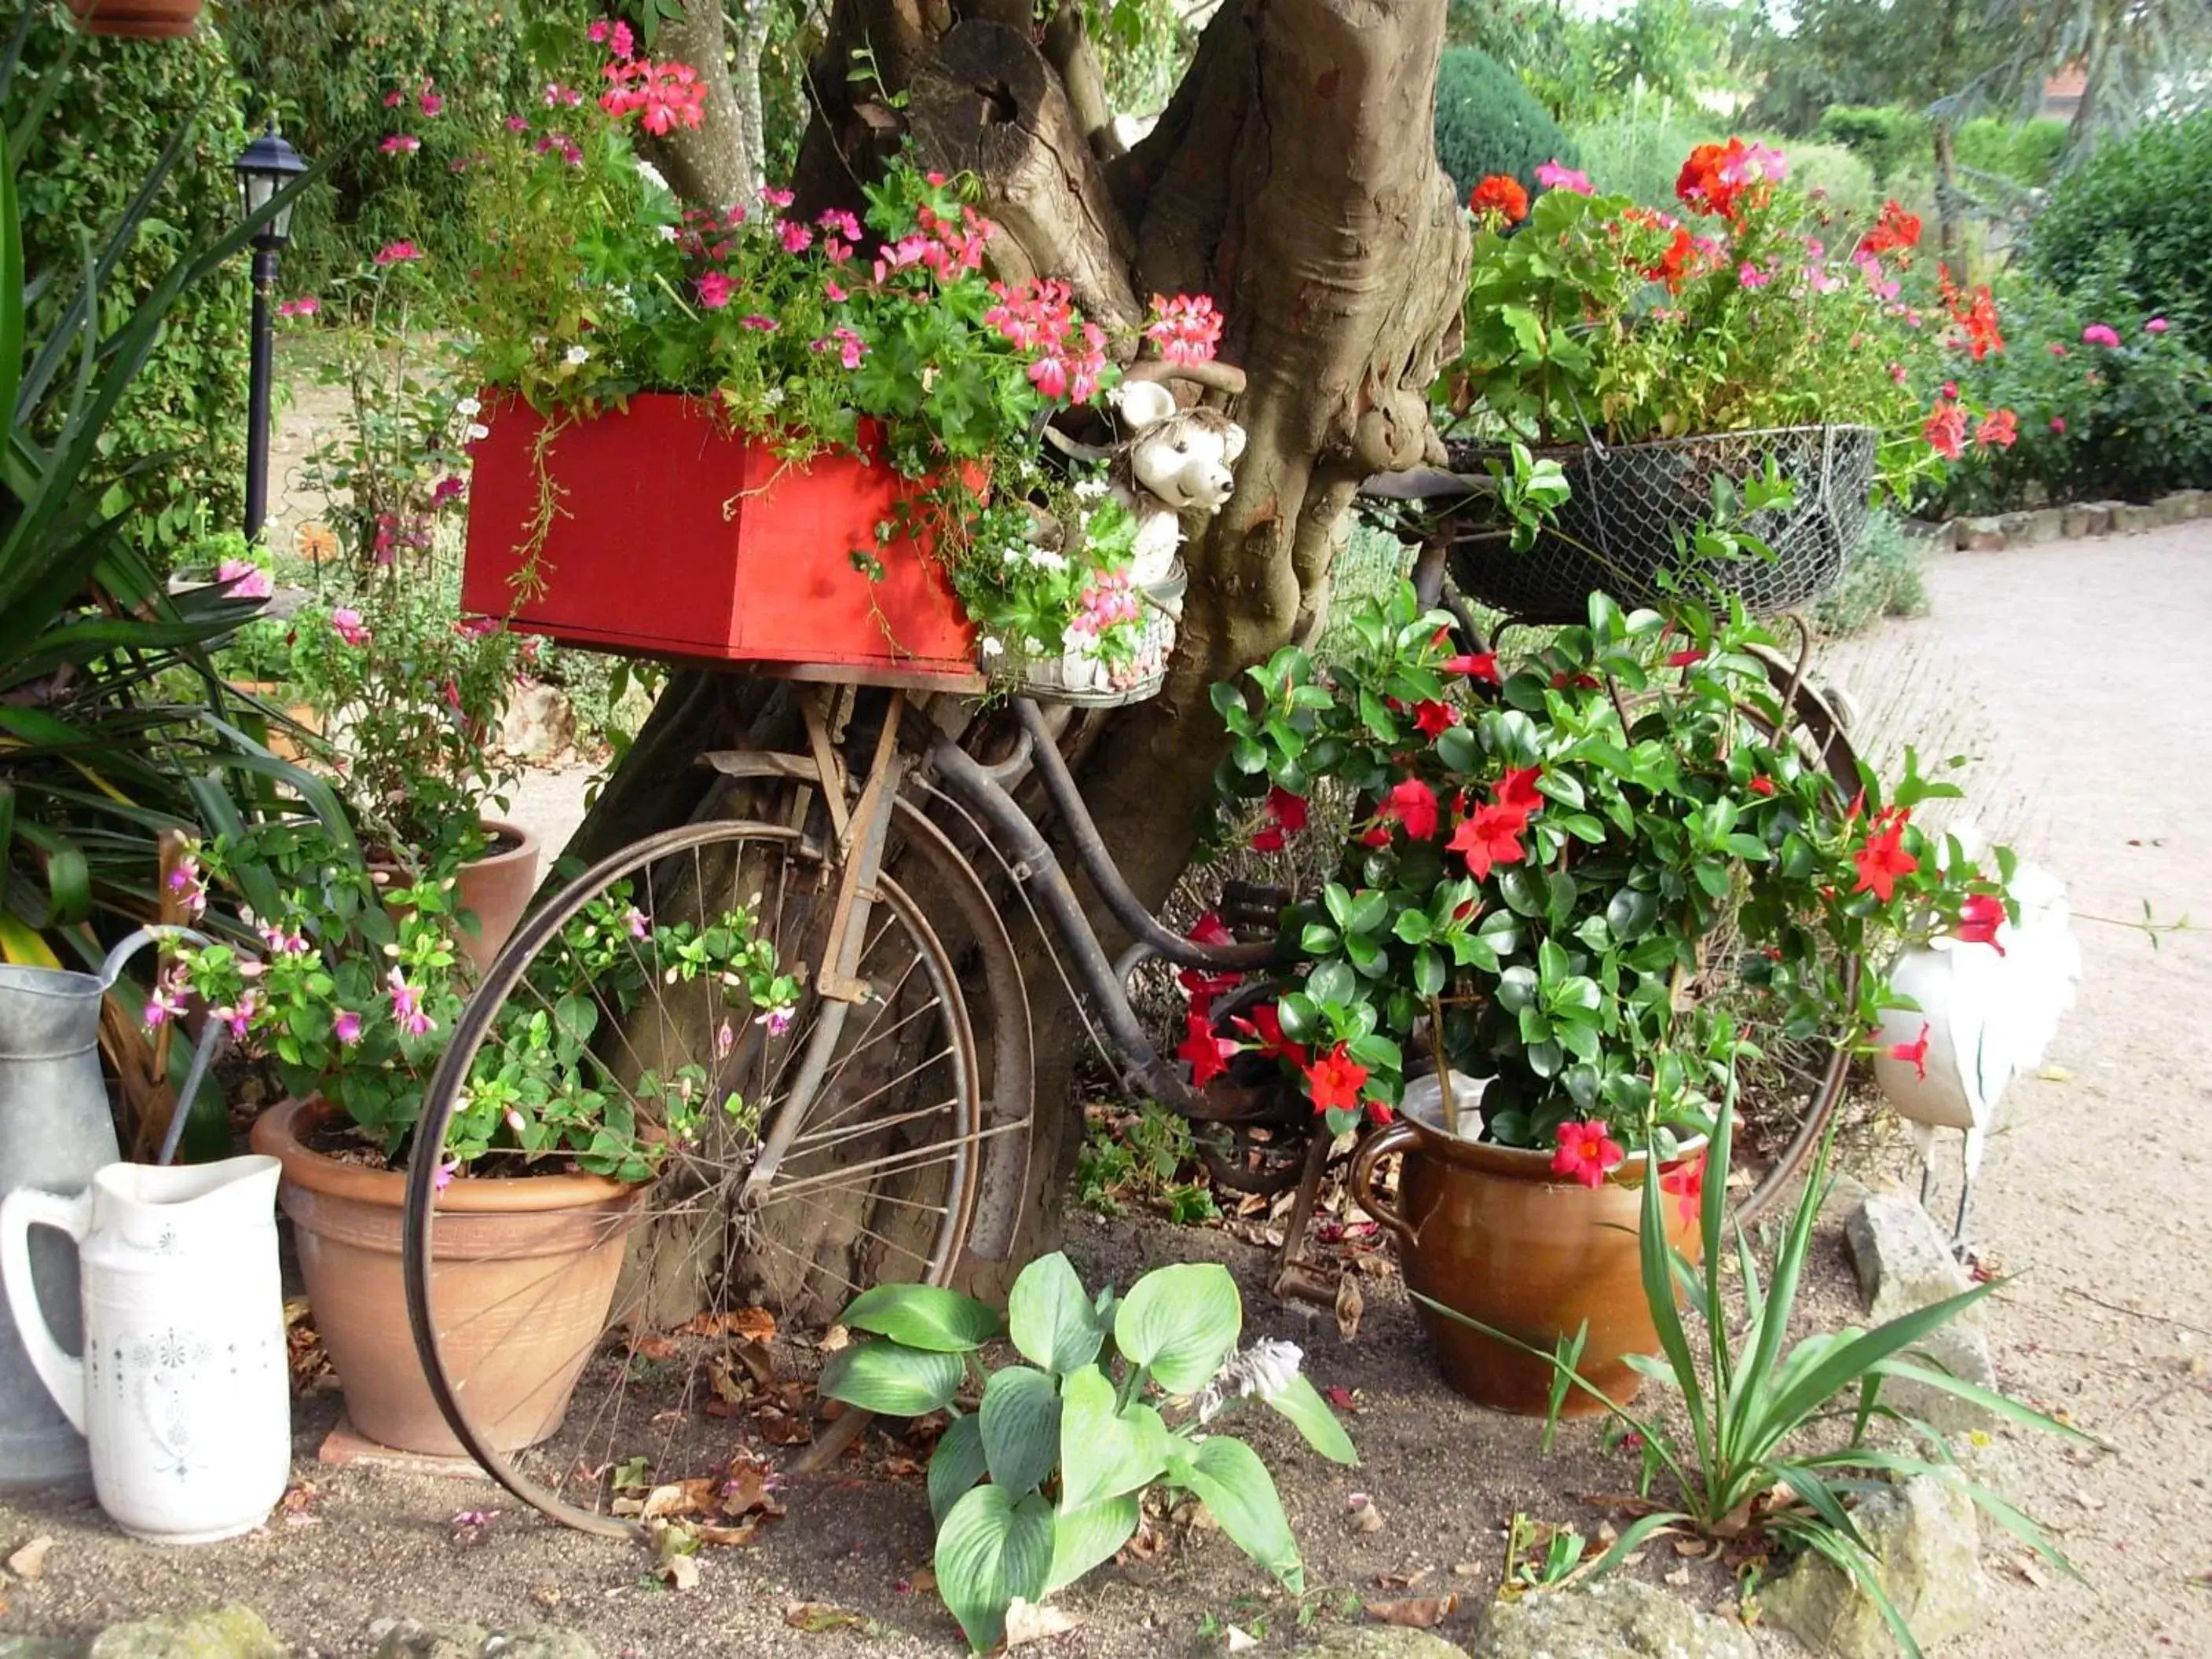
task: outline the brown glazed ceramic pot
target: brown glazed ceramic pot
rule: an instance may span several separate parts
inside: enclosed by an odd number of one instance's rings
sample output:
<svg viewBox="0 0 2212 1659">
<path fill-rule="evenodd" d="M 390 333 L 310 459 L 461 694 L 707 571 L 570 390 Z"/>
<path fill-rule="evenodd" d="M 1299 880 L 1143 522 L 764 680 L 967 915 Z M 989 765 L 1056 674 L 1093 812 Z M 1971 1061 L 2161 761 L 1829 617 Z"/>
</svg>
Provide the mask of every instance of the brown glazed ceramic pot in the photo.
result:
<svg viewBox="0 0 2212 1659">
<path fill-rule="evenodd" d="M 455 1179 L 441 1195 L 434 1297 L 447 1376 L 465 1389 L 471 1426 L 502 1450 L 545 1439 L 559 1428 L 578 1376 L 606 1320 L 641 1188 L 584 1174 L 505 1179 Z M 400 1264 L 404 1176 L 321 1156 L 301 1140 L 336 1109 L 318 1099 L 281 1102 L 255 1121 L 251 1145 L 283 1163 L 279 1204 L 290 1220 L 314 1322 L 343 1387 L 349 1419 L 362 1434 L 391 1447 L 431 1455 L 465 1455 L 428 1389 L 411 1333 Z"/>
<path fill-rule="evenodd" d="M 70 10 L 86 33 L 102 36 L 147 39 L 178 38 L 190 33 L 202 9 L 202 0 L 69 0 Z"/>
<path fill-rule="evenodd" d="M 1398 1239 L 1408 1288 L 1548 1353 L 1588 1321 L 1588 1336 L 1577 1370 L 1617 1404 L 1632 1400 L 1641 1380 L 1623 1356 L 1658 1352 L 1659 1344 L 1642 1287 L 1638 1251 L 1643 1158 L 1634 1156 L 1595 1189 L 1552 1175 L 1549 1153 L 1455 1138 L 1403 1115 L 1363 1145 L 1353 1164 L 1352 1191 L 1359 1203 Z M 1547 1411 L 1555 1373 L 1552 1364 L 1416 1304 L 1449 1385 L 1486 1407 L 1539 1416 Z M 1662 1211 L 1674 1246 L 1696 1256 L 1698 1229 L 1667 1194 Z M 1375 1192 L 1376 1164 L 1395 1152 L 1405 1155 L 1395 1206 Z M 1562 1414 L 1585 1417 L 1603 1409 L 1589 1395 L 1570 1389 Z"/>
</svg>

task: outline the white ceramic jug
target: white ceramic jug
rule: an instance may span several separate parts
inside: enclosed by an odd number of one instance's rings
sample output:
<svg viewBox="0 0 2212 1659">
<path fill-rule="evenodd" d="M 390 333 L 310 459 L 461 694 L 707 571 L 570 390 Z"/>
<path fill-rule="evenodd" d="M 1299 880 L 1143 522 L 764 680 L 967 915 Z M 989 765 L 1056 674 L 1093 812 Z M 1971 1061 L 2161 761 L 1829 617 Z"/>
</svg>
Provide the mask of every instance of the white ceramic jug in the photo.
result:
<svg viewBox="0 0 2212 1659">
<path fill-rule="evenodd" d="M 196 1544 L 232 1536 L 259 1525 L 286 1488 L 290 1470 L 289 1389 L 274 1203 L 282 1166 L 275 1158 L 249 1155 L 210 1164 L 166 1168 L 116 1163 L 103 1168 L 76 1199 L 22 1188 L 0 1201 L 0 1266 L 25 1349 L 48 1390 L 88 1441 L 94 1489 L 101 1506 L 124 1531 L 155 1541 Z M 85 1357 L 72 1359 L 56 1342 L 31 1291 L 30 1228 L 42 1224 L 71 1235 L 79 1244 Z"/>
</svg>

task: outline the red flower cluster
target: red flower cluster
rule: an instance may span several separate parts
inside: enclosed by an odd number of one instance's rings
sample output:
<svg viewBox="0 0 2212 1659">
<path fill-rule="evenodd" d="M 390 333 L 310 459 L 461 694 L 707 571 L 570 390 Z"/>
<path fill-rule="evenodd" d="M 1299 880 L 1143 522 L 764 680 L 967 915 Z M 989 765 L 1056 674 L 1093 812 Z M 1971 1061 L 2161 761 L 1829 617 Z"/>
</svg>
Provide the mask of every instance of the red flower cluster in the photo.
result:
<svg viewBox="0 0 2212 1659">
<path fill-rule="evenodd" d="M 665 135 L 675 127 L 697 128 L 703 118 L 704 88 L 693 67 L 673 60 L 657 64 L 646 58 L 607 63 L 601 71 L 611 85 L 599 99 L 600 106 L 617 118 L 641 112 L 641 125 L 649 134 Z"/>
<path fill-rule="evenodd" d="M 1974 441 L 1978 448 L 2009 448 L 2016 441 L 2018 435 L 2016 416 L 2009 409 L 2000 409 L 1988 414 L 1975 429 Z"/>
<path fill-rule="evenodd" d="M 1973 360 L 1979 362 L 1993 353 L 2001 355 L 2004 348 L 1992 292 L 1985 283 L 1968 291 L 1959 289 L 1946 265 L 1938 266 L 1942 298 L 1954 319 L 1964 330 L 1965 342 Z"/>
<path fill-rule="evenodd" d="M 1529 206 L 1527 191 L 1516 178 L 1503 173 L 1489 175 L 1481 179 L 1469 194 L 1468 207 L 1479 216 L 1498 213 L 1507 223 L 1517 222 L 1527 216 Z"/>
<path fill-rule="evenodd" d="M 1734 222 L 1745 206 L 1763 204 L 1770 194 L 1767 186 L 1786 176 L 1786 163 L 1778 151 L 1733 137 L 1724 143 L 1706 143 L 1694 147 L 1677 178 L 1676 196 L 1694 210 Z"/>
<path fill-rule="evenodd" d="M 1852 855 L 1858 873 L 1853 892 L 1872 892 L 1879 902 L 1887 904 L 1892 899 L 1898 878 L 1915 873 L 1919 867 L 1917 857 L 1904 849 L 1903 842 L 1910 815 L 1910 809 L 1895 805 L 1880 811 L 1869 824 L 1867 842 Z"/>
<path fill-rule="evenodd" d="M 1905 210 L 1893 198 L 1886 201 L 1874 227 L 1861 240 L 1858 253 L 1869 257 L 1917 247 L 1922 231 L 1922 218 Z"/>
<path fill-rule="evenodd" d="M 1947 398 L 1939 400 L 1923 424 L 1923 435 L 1939 456 L 1947 460 L 1957 460 L 1963 455 L 1966 432 L 1966 413 L 1961 406 Z"/>
<path fill-rule="evenodd" d="M 1507 769 L 1495 787 L 1492 802 L 1482 805 L 1459 822 L 1446 850 L 1462 854 L 1472 877 L 1485 880 L 1494 866 L 1520 862 L 1526 854 L 1521 838 L 1541 799 L 1535 788 L 1539 768 Z"/>
</svg>

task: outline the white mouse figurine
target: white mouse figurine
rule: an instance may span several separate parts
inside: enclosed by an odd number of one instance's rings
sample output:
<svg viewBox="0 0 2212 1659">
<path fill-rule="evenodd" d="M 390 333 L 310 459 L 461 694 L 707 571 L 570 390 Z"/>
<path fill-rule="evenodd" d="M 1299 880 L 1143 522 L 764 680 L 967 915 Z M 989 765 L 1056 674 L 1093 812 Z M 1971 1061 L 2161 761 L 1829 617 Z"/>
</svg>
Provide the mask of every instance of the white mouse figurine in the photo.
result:
<svg viewBox="0 0 2212 1659">
<path fill-rule="evenodd" d="M 1131 435 L 1114 450 L 1110 477 L 1116 493 L 1131 508 L 1138 522 L 1131 577 L 1139 586 L 1158 582 L 1170 575 L 1182 538 L 1181 514 L 1193 513 L 1211 516 L 1225 504 L 1235 485 L 1231 469 L 1245 448 L 1246 431 L 1226 415 L 1207 407 L 1179 408 L 1170 388 L 1156 381 L 1130 380 L 1110 394 Z"/>
</svg>

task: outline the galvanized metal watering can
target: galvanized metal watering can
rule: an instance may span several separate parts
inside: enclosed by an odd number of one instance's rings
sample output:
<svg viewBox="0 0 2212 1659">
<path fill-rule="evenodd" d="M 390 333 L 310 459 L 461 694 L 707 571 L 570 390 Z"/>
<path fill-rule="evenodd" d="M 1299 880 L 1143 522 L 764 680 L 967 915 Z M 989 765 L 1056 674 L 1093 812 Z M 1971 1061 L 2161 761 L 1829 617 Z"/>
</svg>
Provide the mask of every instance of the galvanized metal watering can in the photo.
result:
<svg viewBox="0 0 2212 1659">
<path fill-rule="evenodd" d="M 186 929 L 158 927 L 137 931 L 114 947 L 97 975 L 0 963 L 0 1196 L 26 1187 L 71 1198 L 82 1192 L 96 1171 L 120 1157 L 96 1048 L 100 1004 L 131 956 L 162 936 L 200 937 Z M 0 1316 L 0 1490 L 86 1483 L 90 1473 L 86 1442 L 40 1379 L 18 1336 L 15 1320 Z M 64 1347 L 75 1352 L 82 1343 L 77 1255 L 67 1238 L 43 1230 L 30 1241 L 27 1270 L 49 1328 Z M 221 1026 L 210 1020 L 173 1120 L 161 1161 L 168 1162 Z"/>
</svg>

